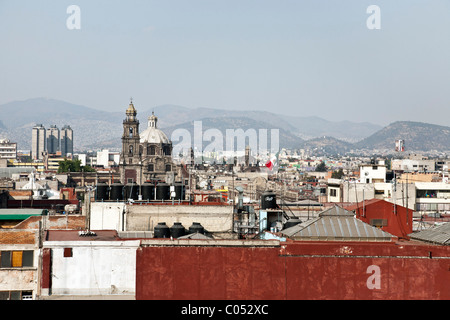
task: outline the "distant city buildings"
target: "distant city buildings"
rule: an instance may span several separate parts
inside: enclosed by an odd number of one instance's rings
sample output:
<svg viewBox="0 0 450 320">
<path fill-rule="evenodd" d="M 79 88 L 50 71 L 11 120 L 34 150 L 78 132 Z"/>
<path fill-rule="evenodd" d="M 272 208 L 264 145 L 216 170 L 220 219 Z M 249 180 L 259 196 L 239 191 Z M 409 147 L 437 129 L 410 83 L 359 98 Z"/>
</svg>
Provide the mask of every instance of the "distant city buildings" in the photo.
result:
<svg viewBox="0 0 450 320">
<path fill-rule="evenodd" d="M 16 159 L 17 157 L 17 143 L 10 142 L 10 140 L 9 140 L 4 139 L 0 140 L 0 159 Z"/>
<path fill-rule="evenodd" d="M 43 160 L 45 152 L 49 154 L 55 154 L 61 151 L 61 156 L 63 157 L 69 154 L 73 154 L 73 131 L 70 126 L 66 125 L 61 130 L 55 126 L 57 125 L 52 125 L 47 130 L 42 124 L 38 124 L 32 128 L 32 148 L 31 155 L 33 160 Z"/>
<path fill-rule="evenodd" d="M 60 147 L 62 155 L 73 154 L 73 131 L 70 126 L 66 125 L 64 126 L 63 126 L 60 132 Z"/>
<path fill-rule="evenodd" d="M 38 124 L 32 128 L 32 150 L 31 155 L 33 160 L 38 160 L 43 159 L 43 155 L 46 150 L 46 131 L 42 124 Z"/>
</svg>

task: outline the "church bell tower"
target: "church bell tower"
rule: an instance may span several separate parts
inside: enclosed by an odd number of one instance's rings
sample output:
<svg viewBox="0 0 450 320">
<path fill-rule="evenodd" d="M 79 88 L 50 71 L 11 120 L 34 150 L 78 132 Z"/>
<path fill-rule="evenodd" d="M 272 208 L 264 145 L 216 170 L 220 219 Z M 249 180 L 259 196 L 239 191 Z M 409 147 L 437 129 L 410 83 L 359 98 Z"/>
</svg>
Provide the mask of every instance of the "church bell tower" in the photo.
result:
<svg viewBox="0 0 450 320">
<path fill-rule="evenodd" d="M 131 99 L 129 106 L 126 111 L 126 117 L 123 121 L 122 150 L 120 157 L 120 169 L 121 181 L 125 184 L 133 182 L 136 183 L 140 183 L 141 177 L 141 157 L 142 151 L 140 147 L 139 122 L 136 117 L 137 112 Z"/>
</svg>

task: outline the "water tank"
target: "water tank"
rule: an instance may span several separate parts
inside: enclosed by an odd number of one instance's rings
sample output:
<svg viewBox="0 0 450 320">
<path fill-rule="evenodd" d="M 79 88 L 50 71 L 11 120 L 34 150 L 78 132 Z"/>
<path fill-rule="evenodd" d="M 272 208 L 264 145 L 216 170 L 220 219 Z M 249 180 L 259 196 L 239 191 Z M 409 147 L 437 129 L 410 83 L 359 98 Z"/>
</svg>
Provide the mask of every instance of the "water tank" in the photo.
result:
<svg viewBox="0 0 450 320">
<path fill-rule="evenodd" d="M 193 223 L 189 228 L 189 233 L 199 233 L 204 234 L 204 228 L 201 224 L 197 222 L 193 222 Z"/>
<path fill-rule="evenodd" d="M 286 229 L 296 225 L 302 222 L 301 221 L 301 220 L 296 218 L 292 218 L 288 220 L 284 223 L 283 229 Z"/>
<path fill-rule="evenodd" d="M 138 199 L 139 191 L 139 185 L 138 185 L 135 183 L 128 183 L 125 187 L 126 200 L 127 199 L 131 199 L 136 200 Z"/>
<path fill-rule="evenodd" d="M 123 198 L 123 184 L 119 183 L 113 183 L 110 188 L 110 200 L 116 201 L 118 200 L 122 200 Z"/>
<path fill-rule="evenodd" d="M 175 194 L 176 194 L 174 199 L 177 200 L 184 200 L 185 193 L 185 189 L 182 183 L 181 182 L 178 182 L 174 183 L 175 190 Z"/>
<path fill-rule="evenodd" d="M 96 201 L 102 201 L 109 200 L 109 186 L 105 183 L 98 183 L 96 187 L 96 192 L 95 197 Z"/>
<path fill-rule="evenodd" d="M 265 191 L 267 192 L 263 192 L 261 196 L 261 209 L 276 209 L 277 207 L 276 199 L 276 195 L 274 192 L 270 191 Z"/>
<path fill-rule="evenodd" d="M 185 235 L 186 232 L 184 226 L 179 222 L 175 222 L 173 226 L 170 229 L 171 236 L 174 238 L 177 238 Z"/>
<path fill-rule="evenodd" d="M 154 200 L 155 198 L 155 187 L 153 184 L 149 183 L 144 183 L 141 187 L 142 200 L 146 201 L 149 200 Z"/>
<path fill-rule="evenodd" d="M 154 238 L 169 238 L 170 236 L 170 229 L 166 224 L 165 222 L 161 222 L 157 224 L 154 229 Z"/>
<path fill-rule="evenodd" d="M 156 199 L 159 200 L 166 200 L 170 199 L 170 188 L 168 184 L 166 183 L 158 183 L 156 187 Z"/>
</svg>

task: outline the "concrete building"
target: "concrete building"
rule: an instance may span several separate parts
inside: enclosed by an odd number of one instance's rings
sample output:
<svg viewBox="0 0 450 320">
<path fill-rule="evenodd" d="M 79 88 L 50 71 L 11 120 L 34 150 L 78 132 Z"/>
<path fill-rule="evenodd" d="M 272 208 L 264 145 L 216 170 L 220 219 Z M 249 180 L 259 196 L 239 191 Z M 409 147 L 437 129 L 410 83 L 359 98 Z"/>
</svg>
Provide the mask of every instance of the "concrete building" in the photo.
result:
<svg viewBox="0 0 450 320">
<path fill-rule="evenodd" d="M 73 130 L 69 125 L 65 125 L 60 131 L 55 125 L 51 125 L 49 129 L 45 129 L 42 124 L 37 124 L 32 130 L 32 149 L 31 156 L 33 160 L 39 160 L 44 158 L 44 152 L 47 152 L 49 154 L 55 154 L 60 152 L 63 157 L 69 154 L 73 155 Z"/>
<path fill-rule="evenodd" d="M 69 154 L 73 155 L 73 132 L 72 128 L 68 125 L 64 125 L 66 126 L 63 126 L 60 132 L 60 149 L 62 156 L 67 156 L 65 155 Z"/>
<path fill-rule="evenodd" d="M 367 164 L 362 164 L 360 167 L 360 181 L 363 182 L 367 183 L 380 182 L 386 182 L 386 167 L 383 160 L 377 162 L 373 161 L 373 163 Z"/>
<path fill-rule="evenodd" d="M 450 213 L 450 184 L 443 182 L 419 182 L 415 183 L 416 189 L 416 198 L 415 200 L 416 206 L 415 210 L 421 214 L 438 213 L 436 214 Z"/>
<path fill-rule="evenodd" d="M 416 206 L 416 187 L 415 183 L 397 182 L 385 182 L 369 183 L 353 181 L 346 181 L 338 179 L 328 179 L 327 194 L 327 202 L 336 203 L 357 203 L 362 201 L 374 199 L 385 200 L 398 205 L 404 206 L 414 210 Z"/>
<path fill-rule="evenodd" d="M 97 151 L 96 164 L 98 166 L 102 166 L 105 168 L 109 168 L 114 166 L 118 166 L 120 161 L 120 153 L 118 152 L 112 152 L 108 150 L 104 150 L 100 151 Z"/>
<path fill-rule="evenodd" d="M 0 229 L 0 300 L 30 300 L 35 298 L 39 286 L 38 279 L 38 259 L 39 255 L 38 240 L 38 232 L 34 230 L 22 230 Z"/>
<path fill-rule="evenodd" d="M 43 159 L 44 155 L 43 154 L 46 150 L 46 130 L 43 126 L 42 124 L 38 124 L 32 128 L 32 151 L 31 156 L 33 160 L 38 160 Z"/>
<path fill-rule="evenodd" d="M 15 160 L 17 157 L 17 143 L 13 143 L 8 140 L 4 139 L 0 139 L 0 159 L 10 159 Z"/>
<path fill-rule="evenodd" d="M 393 159 L 391 162 L 392 170 L 396 171 L 419 172 L 431 172 L 436 170 L 436 160 L 431 160 L 421 157 L 415 156 L 417 157 L 412 157 L 408 159 Z"/>
<path fill-rule="evenodd" d="M 71 230 L 48 230 L 43 245 L 42 295 L 44 299 L 63 299 L 67 297 L 80 296 L 113 299 L 113 297 L 120 299 L 134 299 L 136 282 L 136 251 L 140 245 L 140 240 L 120 240 L 116 231 L 106 230 L 83 231 Z"/>
<path fill-rule="evenodd" d="M 161 222 L 165 222 L 167 226 L 171 227 L 175 222 L 179 222 L 187 229 L 195 222 L 200 223 L 206 231 L 216 238 L 228 237 L 233 227 L 233 206 L 224 203 L 223 205 L 206 203 L 199 205 L 193 205 L 173 203 L 169 202 L 164 203 L 142 204 L 137 203 L 133 205 L 120 202 L 95 202 L 91 203 L 90 212 L 90 228 L 100 230 L 111 229 L 119 231 L 154 231 L 154 228 Z"/>
<path fill-rule="evenodd" d="M 47 129 L 46 134 L 46 138 L 47 152 L 50 154 L 56 154 L 57 151 L 60 151 L 60 132 L 56 125 L 51 125 L 49 129 Z"/>
</svg>

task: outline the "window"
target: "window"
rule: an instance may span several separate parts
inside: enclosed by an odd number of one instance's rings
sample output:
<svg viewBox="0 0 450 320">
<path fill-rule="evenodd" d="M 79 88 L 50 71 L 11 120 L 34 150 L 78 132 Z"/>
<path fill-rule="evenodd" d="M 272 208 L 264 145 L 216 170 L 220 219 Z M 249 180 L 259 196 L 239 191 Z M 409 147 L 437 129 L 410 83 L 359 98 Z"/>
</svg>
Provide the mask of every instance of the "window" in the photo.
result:
<svg viewBox="0 0 450 320">
<path fill-rule="evenodd" d="M 151 155 L 155 155 L 156 153 L 156 151 L 155 146 L 151 145 L 153 146 L 149 146 L 149 150 L 148 154 Z"/>
<path fill-rule="evenodd" d="M 0 300 L 32 300 L 32 291 L 0 291 Z"/>
<path fill-rule="evenodd" d="M 171 165 L 166 165 L 165 167 L 165 171 L 168 172 L 172 171 L 171 170 Z"/>
<path fill-rule="evenodd" d="M 0 257 L 1 261 L 1 265 L 0 265 L 2 268 L 6 268 L 11 267 L 11 251 L 3 251 L 0 253 L 1 255 Z"/>
<path fill-rule="evenodd" d="M 371 225 L 376 227 L 380 227 L 387 226 L 387 219 L 371 219 L 370 222 Z"/>
<path fill-rule="evenodd" d="M 330 189 L 330 196 L 332 197 L 336 197 L 337 191 L 336 189 Z"/>
<path fill-rule="evenodd" d="M 12 267 L 22 267 L 22 258 L 23 252 L 21 251 L 13 251 L 12 254 Z"/>
<path fill-rule="evenodd" d="M 166 155 L 171 155 L 171 151 L 169 146 L 165 146 L 163 150 L 165 156 Z"/>
<path fill-rule="evenodd" d="M 148 171 L 153 172 L 154 170 L 154 164 L 149 164 L 148 167 Z"/>
<path fill-rule="evenodd" d="M 29 267 L 33 267 L 33 262 L 34 250 L 27 250 L 23 251 L 0 251 L 0 268 L 12 268 Z"/>
<path fill-rule="evenodd" d="M 63 258 L 64 257 L 72 257 L 73 255 L 72 248 L 64 248 Z"/>
</svg>

